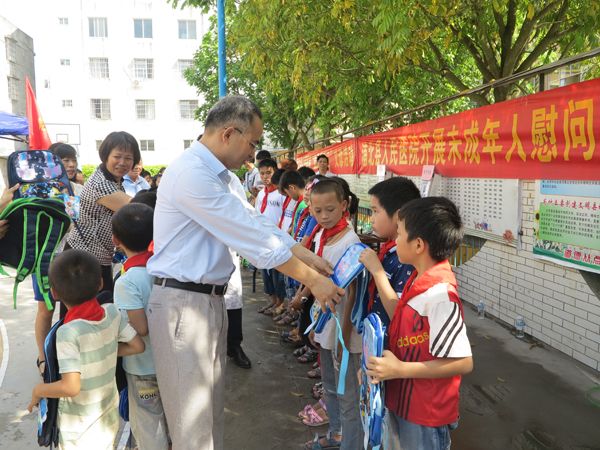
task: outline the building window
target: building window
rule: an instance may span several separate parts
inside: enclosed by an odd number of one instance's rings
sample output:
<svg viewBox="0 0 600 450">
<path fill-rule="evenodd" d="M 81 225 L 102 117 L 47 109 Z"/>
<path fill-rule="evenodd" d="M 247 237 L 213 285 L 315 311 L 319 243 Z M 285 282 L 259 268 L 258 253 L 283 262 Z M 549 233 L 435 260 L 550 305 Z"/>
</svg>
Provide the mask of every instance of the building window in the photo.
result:
<svg viewBox="0 0 600 450">
<path fill-rule="evenodd" d="M 89 58 L 90 75 L 92 78 L 103 79 L 109 79 L 109 69 L 108 58 Z"/>
<path fill-rule="evenodd" d="M 198 100 L 180 100 L 180 115 L 182 119 L 194 119 L 194 113 L 198 106 Z"/>
<path fill-rule="evenodd" d="M 152 19 L 134 19 L 134 38 L 153 38 L 152 31 Z"/>
<path fill-rule="evenodd" d="M 49 87 L 50 89 L 50 80 L 46 80 L 48 79 L 44 80 L 44 88 L 48 89 Z"/>
<path fill-rule="evenodd" d="M 188 140 L 184 140 L 183 142 L 184 150 L 189 148 L 192 144 L 193 142 L 194 141 L 190 139 Z"/>
<path fill-rule="evenodd" d="M 103 141 L 104 140 L 95 140 L 96 150 L 98 152 Z"/>
<path fill-rule="evenodd" d="M 193 62 L 193 60 L 189 59 L 179 59 L 177 65 L 178 63 L 178 70 L 181 76 L 184 77 L 184 74 L 185 70 L 192 66 Z"/>
<path fill-rule="evenodd" d="M 17 41 L 7 37 L 5 40 L 7 60 L 11 62 L 16 62 L 17 58 Z"/>
<path fill-rule="evenodd" d="M 155 151 L 154 140 L 140 140 L 140 151 Z"/>
<path fill-rule="evenodd" d="M 136 119 L 146 119 L 151 120 L 155 119 L 155 100 L 136 100 Z"/>
<path fill-rule="evenodd" d="M 70 66 L 70 59 L 60 59 L 60 65 L 63 66 Z"/>
<path fill-rule="evenodd" d="M 111 118 L 110 105 L 110 99 L 91 99 L 90 103 L 91 109 L 91 118 L 98 119 L 107 120 Z"/>
<path fill-rule="evenodd" d="M 153 59 L 134 59 L 134 77 L 139 80 L 140 79 L 153 79 Z"/>
<path fill-rule="evenodd" d="M 69 23 L 68 18 L 64 17 L 60 17 L 58 18 L 59 20 L 59 24 L 62 25 L 68 25 Z"/>
<path fill-rule="evenodd" d="M 72 99 L 63 99 L 62 102 L 62 107 L 65 108 L 71 108 L 73 106 L 73 102 Z"/>
<path fill-rule="evenodd" d="M 8 87 L 8 95 L 10 100 L 13 101 L 17 101 L 19 97 L 18 92 L 19 94 L 19 83 L 17 78 L 10 76 L 7 77 Z"/>
<path fill-rule="evenodd" d="M 179 39 L 196 39 L 196 20 L 178 20 L 178 29 Z"/>
<path fill-rule="evenodd" d="M 88 18 L 89 26 L 89 37 L 96 37 L 103 38 L 108 36 L 107 22 L 107 18 L 92 17 Z"/>
</svg>

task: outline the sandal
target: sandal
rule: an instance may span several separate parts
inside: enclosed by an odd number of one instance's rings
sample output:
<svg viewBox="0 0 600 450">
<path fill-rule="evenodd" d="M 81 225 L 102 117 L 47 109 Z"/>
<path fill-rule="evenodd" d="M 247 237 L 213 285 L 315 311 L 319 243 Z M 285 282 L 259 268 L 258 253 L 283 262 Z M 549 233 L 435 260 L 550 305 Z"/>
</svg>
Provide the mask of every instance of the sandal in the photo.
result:
<svg viewBox="0 0 600 450">
<path fill-rule="evenodd" d="M 295 350 L 294 349 L 293 356 L 298 357 L 299 357 L 305 354 L 309 349 L 310 348 L 306 345 L 304 345 L 304 346 Z"/>
<path fill-rule="evenodd" d="M 318 356 L 318 352 L 315 350 L 309 349 L 301 356 L 297 358 L 298 362 L 303 363 L 310 363 L 315 362 Z"/>
<path fill-rule="evenodd" d="M 268 304 L 261 307 L 257 310 L 258 313 L 262 313 L 264 314 L 267 309 L 271 308 L 272 304 Z"/>
<path fill-rule="evenodd" d="M 316 403 L 314 405 L 309 403 L 305 406 L 303 410 L 298 413 L 298 417 L 301 419 L 304 419 L 308 417 L 308 410 L 312 408 L 313 410 L 317 411 L 321 410 L 326 412 L 327 408 L 325 403 L 323 399 L 321 399 Z"/>
<path fill-rule="evenodd" d="M 307 374 L 308 378 L 317 379 L 321 379 L 321 369 L 322 368 L 318 367 L 308 371 Z"/>
<path fill-rule="evenodd" d="M 302 421 L 303 424 L 310 427 L 317 427 L 329 424 L 329 419 L 326 413 L 326 411 L 322 410 L 315 410 L 311 404 L 307 410 L 307 417 L 303 418 Z"/>
<path fill-rule="evenodd" d="M 314 399 L 318 400 L 324 397 L 324 390 L 322 382 L 319 382 L 314 385 L 312 389 L 312 395 Z"/>
<path fill-rule="evenodd" d="M 273 315 L 276 308 L 276 306 L 275 305 L 271 305 L 262 313 L 269 316 L 271 316 Z"/>
<path fill-rule="evenodd" d="M 275 323 L 278 325 L 289 325 L 297 319 L 298 318 L 294 315 L 296 314 L 289 313 L 285 313 L 282 318 L 278 321 Z"/>
<path fill-rule="evenodd" d="M 331 432 L 329 432 L 325 435 L 320 435 L 316 434 L 314 439 L 305 443 L 304 450 L 332 450 L 339 449 L 341 445 L 341 439 L 339 442 L 337 439 L 333 438 Z"/>
</svg>

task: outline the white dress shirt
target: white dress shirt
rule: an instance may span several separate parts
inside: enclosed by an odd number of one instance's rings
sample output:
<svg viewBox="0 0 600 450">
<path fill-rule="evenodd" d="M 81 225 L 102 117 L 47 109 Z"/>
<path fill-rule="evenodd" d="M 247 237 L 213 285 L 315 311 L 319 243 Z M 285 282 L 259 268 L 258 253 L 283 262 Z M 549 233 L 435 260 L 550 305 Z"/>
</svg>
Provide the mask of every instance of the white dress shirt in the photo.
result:
<svg viewBox="0 0 600 450">
<path fill-rule="evenodd" d="M 291 249 L 296 243 L 292 238 L 259 213 L 247 202 L 243 188 L 238 178 L 223 165 L 208 148 L 196 140 L 190 148 L 169 165 L 162 178 L 154 215 L 154 256 L 148 261 L 147 270 L 153 277 L 172 278 L 182 282 L 226 284 L 234 270 L 234 265 L 229 248 L 234 250 L 259 268 L 272 268 L 287 262 L 292 256 Z"/>
<path fill-rule="evenodd" d="M 122 184 L 125 191 L 128 196 L 133 197 L 142 190 L 149 190 L 151 186 L 149 184 L 144 178 L 140 176 L 134 181 L 130 178 L 127 173 L 123 178 Z"/>
</svg>

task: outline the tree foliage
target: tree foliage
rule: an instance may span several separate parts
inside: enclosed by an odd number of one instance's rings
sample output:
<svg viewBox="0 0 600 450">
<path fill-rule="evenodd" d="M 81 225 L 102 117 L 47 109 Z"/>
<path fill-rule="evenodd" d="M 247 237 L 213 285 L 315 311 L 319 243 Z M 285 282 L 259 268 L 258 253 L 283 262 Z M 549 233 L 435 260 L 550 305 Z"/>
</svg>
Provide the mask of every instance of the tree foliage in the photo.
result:
<svg viewBox="0 0 600 450">
<path fill-rule="evenodd" d="M 600 0 L 542 0 L 535 2 L 516 0 L 481 2 L 470 0 L 244 0 L 227 3 L 227 51 L 229 92 L 247 95 L 258 103 L 265 114 L 265 127 L 277 143 L 291 149 L 297 146 L 310 147 L 310 141 L 342 130 L 354 128 L 401 111 L 525 70 L 545 62 L 597 46 L 599 38 L 596 26 L 600 13 Z M 187 78 L 205 98 L 207 105 L 200 108 L 200 116 L 218 98 L 216 26 L 213 19 L 210 31 L 205 36 Z M 509 98 L 517 87 L 504 85 L 443 107 L 433 108 L 390 124 L 395 126 Z M 168 0 L 174 6 L 197 6 L 207 10 L 215 3 L 209 0 Z M 381 130 L 381 124 L 362 131 L 369 132 Z"/>
</svg>

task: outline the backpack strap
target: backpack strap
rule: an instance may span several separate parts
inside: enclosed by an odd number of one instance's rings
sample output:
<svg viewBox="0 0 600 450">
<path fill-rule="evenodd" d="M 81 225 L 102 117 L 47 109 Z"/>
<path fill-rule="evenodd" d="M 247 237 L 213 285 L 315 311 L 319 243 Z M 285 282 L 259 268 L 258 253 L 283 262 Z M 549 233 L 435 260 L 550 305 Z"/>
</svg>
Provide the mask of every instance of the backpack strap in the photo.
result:
<svg viewBox="0 0 600 450">
<path fill-rule="evenodd" d="M 24 220 L 23 221 L 23 239 L 22 246 L 23 246 L 21 259 L 17 268 L 13 290 L 13 306 L 16 310 L 17 294 L 18 285 L 35 269 L 36 257 L 38 250 L 37 234 L 39 223 L 39 214 L 36 214 L 34 211 L 24 208 L 23 213 Z M 27 245 L 27 242 L 32 242 L 36 242 L 35 248 Z"/>
<path fill-rule="evenodd" d="M 42 294 L 48 310 L 53 310 L 52 302 L 49 295 L 50 289 L 48 274 L 50 264 L 53 258 L 60 240 L 64 237 L 65 231 L 65 227 L 70 221 L 69 217 L 64 211 L 62 202 L 59 202 L 55 205 L 49 202 L 45 202 L 52 208 L 56 217 L 44 211 L 40 211 L 39 216 L 45 216 L 48 220 L 48 229 L 41 248 L 38 253 L 38 257 L 35 266 L 35 271 L 39 290 Z"/>
</svg>

